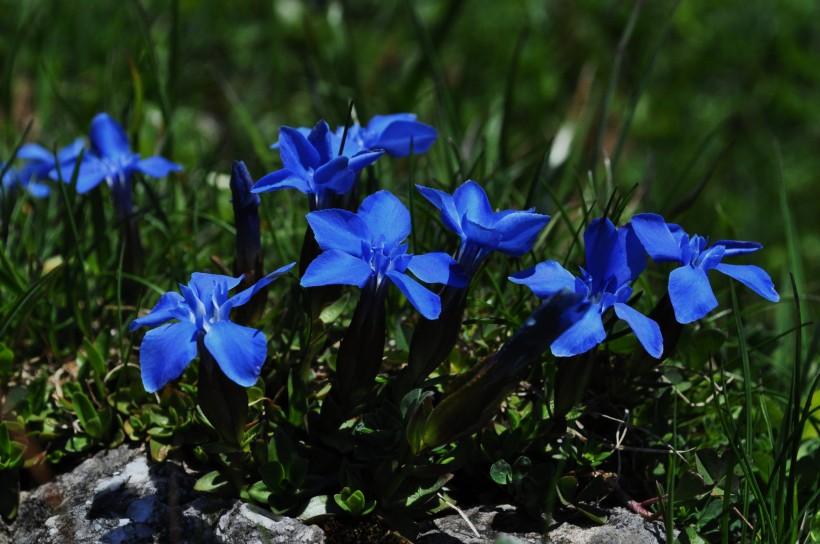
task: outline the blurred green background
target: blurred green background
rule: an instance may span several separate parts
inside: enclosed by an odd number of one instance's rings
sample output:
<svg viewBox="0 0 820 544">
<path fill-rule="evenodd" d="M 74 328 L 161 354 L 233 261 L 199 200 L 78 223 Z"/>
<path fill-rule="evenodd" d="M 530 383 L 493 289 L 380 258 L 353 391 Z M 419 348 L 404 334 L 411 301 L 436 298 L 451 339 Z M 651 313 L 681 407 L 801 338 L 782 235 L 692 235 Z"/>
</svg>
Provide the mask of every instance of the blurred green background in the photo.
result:
<svg viewBox="0 0 820 544">
<path fill-rule="evenodd" d="M 139 135 L 143 153 L 152 154 L 157 129 L 164 135 L 162 152 L 186 166 L 186 186 L 198 191 L 209 172 L 228 173 L 231 159 L 245 159 L 256 178 L 276 167 L 279 156 L 266 147 L 276 140 L 279 125 L 309 126 L 322 116 L 332 125 L 343 124 L 351 97 L 362 122 L 379 113 L 411 111 L 440 130 L 441 137 L 430 160 L 447 166 L 428 172 L 446 186 L 469 176 L 495 187 L 508 187 L 524 195 L 561 126 L 568 121 L 577 126 L 571 154 L 559 176 L 543 172 L 535 202 L 543 209 L 549 183 L 556 195 L 577 197 L 591 175 L 599 185 L 607 178 L 604 156 L 612 157 L 609 182 L 627 190 L 639 182 L 640 211 L 682 211 L 673 217 L 691 232 L 761 241 L 767 248 L 754 261 L 769 268 L 781 293 L 789 293 L 786 271 L 795 270 L 807 293 L 817 293 L 820 250 L 817 173 L 820 169 L 820 3 L 808 0 L 702 0 L 641 2 L 516 0 L 314 1 L 283 0 L 224 2 L 213 0 L 129 1 L 0 0 L 0 56 L 2 64 L 0 155 L 6 159 L 30 121 L 34 122 L 28 139 L 59 146 L 86 132 L 93 114 L 106 110 Z M 796 233 L 791 249 L 802 261 L 788 262 L 786 208 Z M 419 175 L 416 182 L 433 184 Z"/>
</svg>

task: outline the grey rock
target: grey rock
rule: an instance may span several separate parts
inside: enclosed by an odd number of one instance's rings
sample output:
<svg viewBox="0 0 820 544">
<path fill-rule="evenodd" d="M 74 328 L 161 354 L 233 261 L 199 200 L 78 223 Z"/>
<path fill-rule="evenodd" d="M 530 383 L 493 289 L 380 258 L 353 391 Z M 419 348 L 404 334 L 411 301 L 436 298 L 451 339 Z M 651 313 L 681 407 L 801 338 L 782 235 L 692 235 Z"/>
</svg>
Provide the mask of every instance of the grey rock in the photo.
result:
<svg viewBox="0 0 820 544">
<path fill-rule="evenodd" d="M 543 542 L 538 522 L 521 515 L 512 505 L 501 505 L 492 507 L 475 507 L 462 511 L 478 533 L 477 535 L 460 514 L 449 515 L 421 524 L 418 544 L 522 544 L 534 544 Z"/>
<path fill-rule="evenodd" d="M 324 533 L 319 527 L 306 525 L 295 519 L 281 516 L 276 516 L 256 506 L 237 502 L 230 511 L 222 515 L 218 521 L 216 533 L 224 542 L 241 542 L 247 544 L 280 544 L 319 543 L 325 541 Z M 252 534 L 249 529 L 255 530 L 257 534 Z"/>
<path fill-rule="evenodd" d="M 550 544 L 657 544 L 666 542 L 666 531 L 663 523 L 658 521 L 646 521 L 640 516 L 623 508 L 615 508 L 608 513 L 606 524 L 588 527 L 579 527 L 568 523 L 564 523 L 548 533 L 546 542 Z"/>
<path fill-rule="evenodd" d="M 598 544 L 654 544 L 665 543 L 665 527 L 660 521 L 648 522 L 636 514 L 622 508 L 615 508 L 607 513 L 607 522 L 603 525 L 582 527 L 569 523 L 564 523 L 544 534 L 540 530 L 539 523 L 519 514 L 514 507 L 507 505 L 492 507 L 476 507 L 463 511 L 479 535 L 473 531 L 461 515 L 457 514 L 445 516 L 421 525 L 418 544 Z"/>
<path fill-rule="evenodd" d="M 136 544 L 171 543 L 175 544 L 276 543 L 324 542 L 324 533 L 317 527 L 306 526 L 297 520 L 279 517 L 236 500 L 222 499 L 192 490 L 196 479 L 178 463 L 171 461 L 159 464 L 150 463 L 144 451 L 124 446 L 99 453 L 67 473 L 27 494 L 22 501 L 17 520 L 9 527 L 0 522 L 0 544 Z"/>
</svg>

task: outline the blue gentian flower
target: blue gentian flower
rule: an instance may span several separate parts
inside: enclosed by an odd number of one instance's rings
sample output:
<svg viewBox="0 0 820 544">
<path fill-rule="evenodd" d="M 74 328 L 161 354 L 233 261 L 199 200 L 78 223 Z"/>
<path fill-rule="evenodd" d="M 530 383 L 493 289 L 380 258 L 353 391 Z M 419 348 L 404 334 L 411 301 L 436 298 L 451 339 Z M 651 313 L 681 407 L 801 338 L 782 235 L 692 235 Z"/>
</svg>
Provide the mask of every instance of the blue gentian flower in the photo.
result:
<svg viewBox="0 0 820 544">
<path fill-rule="evenodd" d="M 513 282 L 526 285 L 541 299 L 563 290 L 568 290 L 583 295 L 585 299 L 593 303 L 586 315 L 557 338 L 551 345 L 551 351 L 556 356 L 563 357 L 581 354 L 600 344 L 606 337 L 602 316 L 609 308 L 613 308 L 617 316 L 628 324 L 645 350 L 653 357 L 659 358 L 663 351 L 663 340 L 657 323 L 626 304 L 632 294 L 630 283 L 639 276 L 646 266 L 645 254 L 634 232 L 628 227 L 616 228 L 608 219 L 600 218 L 592 221 L 585 231 L 586 269 L 581 268 L 581 277 L 577 278 L 555 261 L 542 262 L 530 269 L 515 274 L 509 278 Z"/>
<path fill-rule="evenodd" d="M 121 125 L 106 113 L 99 113 L 92 121 L 90 131 L 91 151 L 83 156 L 76 184 L 76 191 L 82 194 L 91 190 L 104 180 L 111 186 L 118 211 L 126 216 L 131 210 L 131 180 L 134 172 L 140 172 L 151 177 L 163 177 L 172 172 L 181 171 L 183 167 L 160 156 L 155 156 L 144 159 L 137 153 L 131 151 L 127 135 Z M 52 169 L 51 177 L 57 180 L 58 173 Z"/>
<path fill-rule="evenodd" d="M 236 268 L 246 274 L 251 273 L 256 267 L 257 262 L 261 262 L 261 239 L 259 217 L 259 208 L 261 201 L 259 196 L 251 192 L 253 182 L 249 172 L 243 161 L 234 161 L 232 167 L 232 174 L 230 180 L 230 185 L 235 222 L 237 243 L 236 254 Z"/>
<path fill-rule="evenodd" d="M 441 311 L 440 297 L 405 274 L 408 270 L 424 282 L 463 286 L 467 284 L 467 279 L 450 256 L 442 252 L 415 255 L 406 253 L 409 245 L 402 243 L 410 234 L 411 224 L 409 211 L 396 196 L 387 191 L 379 191 L 364 199 L 356 214 L 342 209 L 319 210 L 308 214 L 307 219 L 323 252 L 311 262 L 301 280 L 301 284 L 306 287 L 343 284 L 367 288 L 368 296 L 383 297 L 388 279 L 397 286 L 410 302 L 425 318 L 436 319 Z"/>
<path fill-rule="evenodd" d="M 342 141 L 331 132 L 326 122 L 322 120 L 312 130 L 292 128 L 284 126 L 280 128 L 279 142 L 273 146 L 278 147 L 284 168 L 264 176 L 254 185 L 253 192 L 258 193 L 293 188 L 309 196 L 311 209 L 316 210 L 328 207 L 333 194 L 344 194 L 351 190 L 357 173 L 374 162 L 382 155 L 383 151 L 372 151 L 359 148 L 354 150 L 346 147 L 343 154 L 338 153 Z"/>
<path fill-rule="evenodd" d="M 678 322 L 684 324 L 701 319 L 718 305 L 706 273 L 713 269 L 739 281 L 767 300 L 777 303 L 779 296 L 769 275 L 762 269 L 754 265 L 739 265 L 725 264 L 721 261 L 726 257 L 756 252 L 763 246 L 756 242 L 721 240 L 709 244 L 708 239 L 697 235 L 689 236 L 679 225 L 666 223 L 660 215 L 647 213 L 634 216 L 631 221 L 632 228 L 654 262 L 672 262 L 681 265 L 669 274 L 668 293 Z"/>
<path fill-rule="evenodd" d="M 349 127 L 345 147 L 346 155 L 348 142 L 353 144 L 354 148 L 365 149 L 382 149 L 388 154 L 395 157 L 407 157 L 410 153 L 419 154 L 426 153 L 437 138 L 437 129 L 416 120 L 416 115 L 409 113 L 394 114 L 374 116 L 365 127 L 355 123 Z M 341 138 L 345 127 L 338 127 L 335 134 Z"/>
<path fill-rule="evenodd" d="M 227 377 L 243 387 L 250 387 L 256 382 L 266 355 L 266 337 L 261 331 L 230 322 L 231 309 L 248 302 L 254 294 L 292 268 L 295 263 L 291 263 L 264 277 L 251 287 L 229 298 L 228 291 L 238 286 L 242 279 L 207 273 L 193 273 L 188 285 L 180 285 L 181 294 L 167 291 L 159 300 L 150 313 L 133 321 L 128 330 L 133 331 L 142 326 L 161 326 L 147 332 L 140 347 L 140 363 L 144 388 L 150 393 L 161 389 L 166 383 L 179 377 L 185 368 L 198 353 L 198 346 L 207 349 Z M 179 320 L 173 323 L 161 325 L 173 319 Z"/>
<path fill-rule="evenodd" d="M 20 170 L 20 180 L 22 185 L 27 187 L 34 196 L 41 198 L 50 195 L 50 186 L 41 182 L 48 180 L 52 171 L 60 170 L 59 177 L 66 181 L 70 180 L 74 164 L 84 147 L 83 139 L 79 138 L 70 144 L 60 149 L 56 155 L 41 145 L 34 143 L 30 143 L 23 146 L 18 151 L 17 158 L 26 162 Z"/>
<path fill-rule="evenodd" d="M 483 259 L 495 250 L 510 256 L 519 257 L 530 251 L 539 233 L 551 218 L 547 215 L 534 213 L 534 208 L 522 211 L 508 210 L 494 212 L 483 188 L 476 181 L 468 180 L 455 190 L 453 196 L 443 191 L 416 185 L 422 195 L 441 211 L 441 218 L 446 227 L 460 236 L 461 242 L 456 259 L 468 275 L 472 276 Z"/>
</svg>

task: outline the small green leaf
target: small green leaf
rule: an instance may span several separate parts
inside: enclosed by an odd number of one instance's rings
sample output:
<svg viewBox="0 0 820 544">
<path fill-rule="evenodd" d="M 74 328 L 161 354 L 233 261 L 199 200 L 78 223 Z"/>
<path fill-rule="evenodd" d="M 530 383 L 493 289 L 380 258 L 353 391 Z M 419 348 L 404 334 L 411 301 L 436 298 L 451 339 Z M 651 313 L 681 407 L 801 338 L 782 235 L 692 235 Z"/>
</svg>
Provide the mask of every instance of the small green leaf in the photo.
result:
<svg viewBox="0 0 820 544">
<path fill-rule="evenodd" d="M 333 514 L 337 514 L 341 512 L 334 501 L 330 501 L 329 495 L 320 495 L 312 497 L 302 511 L 294 516 L 306 523 L 312 523 Z"/>
<path fill-rule="evenodd" d="M 11 440 L 7 426 L 4 422 L 0 422 L 0 470 L 16 469 L 23 464 L 23 455 L 25 448 L 24 444 Z"/>
<path fill-rule="evenodd" d="M 368 514 L 374 510 L 376 505 L 376 501 L 365 501 L 364 493 L 360 490 L 351 491 L 350 487 L 344 487 L 340 493 L 334 495 L 334 500 L 339 507 L 354 517 L 360 517 Z"/>
<path fill-rule="evenodd" d="M 701 495 L 710 491 L 712 487 L 706 483 L 703 476 L 691 470 L 687 470 L 681 477 L 674 491 L 674 496 L 676 501 L 686 501 L 694 499 Z"/>
<path fill-rule="evenodd" d="M 152 459 L 158 462 L 164 462 L 171 450 L 171 446 L 153 439 L 149 440 L 149 446 L 150 452 Z"/>
<path fill-rule="evenodd" d="M 349 291 L 346 294 L 322 310 L 319 316 L 320 321 L 324 324 L 328 325 L 329 324 L 335 323 L 342 314 L 350 302 L 351 295 Z"/>
<path fill-rule="evenodd" d="M 105 377 L 106 373 L 106 364 L 102 355 L 94 344 L 87 338 L 84 338 L 83 345 L 85 349 L 87 360 L 97 377 L 101 379 Z"/>
<path fill-rule="evenodd" d="M 194 486 L 194 490 L 198 491 L 217 494 L 226 491 L 229 486 L 227 479 L 217 470 L 209 472 L 198 479 Z"/>
<path fill-rule="evenodd" d="M 82 452 L 86 450 L 90 447 L 92 443 L 86 435 L 74 435 L 67 440 L 65 448 L 67 452 L 72 453 L 78 453 Z"/>
<path fill-rule="evenodd" d="M 98 439 L 102 437 L 104 431 L 99 412 L 94 406 L 86 395 L 78 389 L 71 395 L 71 403 L 83 429 L 91 438 Z"/>
<path fill-rule="evenodd" d="M 572 476 L 564 476 L 558 480 L 557 485 L 561 495 L 563 497 L 570 502 L 574 500 L 577 492 L 578 483 L 576 478 Z"/>
<path fill-rule="evenodd" d="M 704 477 L 704 481 L 708 484 L 714 484 L 718 482 L 725 476 L 727 468 L 727 462 L 719 456 L 716 450 L 709 448 L 699 450 L 696 455 L 698 468 L 698 472 Z"/>
<path fill-rule="evenodd" d="M 267 505 L 271 493 L 263 481 L 258 481 L 249 488 L 247 492 L 249 497 L 253 500 L 259 503 Z"/>
<path fill-rule="evenodd" d="M 688 540 L 689 544 L 707 544 L 707 542 L 698 534 L 696 529 L 692 527 L 688 527 L 684 529 L 684 531 L 686 536 Z"/>
<path fill-rule="evenodd" d="M 491 479 L 500 485 L 504 486 L 512 482 L 512 469 L 508 462 L 502 459 L 496 462 L 491 466 L 490 471 Z"/>
<path fill-rule="evenodd" d="M 282 484 L 286 479 L 285 470 L 281 463 L 273 461 L 260 466 L 260 473 L 264 482 L 268 489 L 275 493 L 282 491 Z"/>
</svg>

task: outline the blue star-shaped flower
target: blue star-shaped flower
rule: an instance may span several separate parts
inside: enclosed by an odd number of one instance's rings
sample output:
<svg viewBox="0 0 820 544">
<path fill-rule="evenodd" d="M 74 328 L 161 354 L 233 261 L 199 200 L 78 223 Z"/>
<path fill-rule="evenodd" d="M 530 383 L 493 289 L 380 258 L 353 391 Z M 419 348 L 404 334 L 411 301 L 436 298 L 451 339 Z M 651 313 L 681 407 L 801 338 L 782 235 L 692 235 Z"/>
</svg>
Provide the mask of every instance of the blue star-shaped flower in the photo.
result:
<svg viewBox="0 0 820 544">
<path fill-rule="evenodd" d="M 668 293 L 678 322 L 684 324 L 701 319 L 718 305 L 707 276 L 708 271 L 714 269 L 739 281 L 767 300 L 776 302 L 780 299 L 769 276 L 763 269 L 753 265 L 737 265 L 725 264 L 721 261 L 726 257 L 754 252 L 762 248 L 762 244 L 745 241 L 721 240 L 709 245 L 708 239 L 697 235 L 689 236 L 679 225 L 666 223 L 660 215 L 647 213 L 634 216 L 631 221 L 632 228 L 654 262 L 673 262 L 681 265 L 669 274 Z"/>
<path fill-rule="evenodd" d="M 155 156 L 144 159 L 137 153 L 131 151 L 127 136 L 121 125 L 106 113 L 100 113 L 91 121 L 90 136 L 91 150 L 83 156 L 77 178 L 76 187 L 77 192 L 82 194 L 91 190 L 105 180 L 111 188 L 116 208 L 121 215 L 129 215 L 132 205 L 131 194 L 131 183 L 134 172 L 139 172 L 152 177 L 163 177 L 172 172 L 181 171 L 183 167 L 160 156 Z M 61 167 L 61 172 L 71 172 L 75 166 L 67 163 Z M 61 174 L 55 167 L 49 174 L 52 179 L 58 179 Z"/>
<path fill-rule="evenodd" d="M 144 388 L 150 393 L 158 390 L 170 381 L 179 377 L 185 368 L 197 354 L 199 339 L 228 378 L 241 386 L 250 387 L 256 382 L 266 355 L 266 337 L 261 331 L 238 325 L 229 320 L 232 308 L 245 304 L 257 292 L 293 267 L 291 263 L 264 277 L 251 287 L 229 298 L 228 291 L 238 286 L 242 278 L 194 272 L 188 285 L 180 285 L 181 294 L 169 291 L 163 295 L 148 315 L 134 320 L 129 327 L 130 332 L 142 326 L 157 326 L 174 319 L 179 321 L 153 329 L 146 334 L 140 347 L 140 364 Z"/>
<path fill-rule="evenodd" d="M 378 115 L 373 117 L 365 126 L 355 123 L 349 127 L 344 151 L 347 155 L 347 142 L 354 144 L 354 148 L 367 149 L 382 149 L 388 154 L 395 157 L 407 157 L 410 153 L 419 154 L 426 153 L 437 138 L 437 129 L 416 120 L 416 115 L 409 113 L 398 113 L 400 114 Z M 338 127 L 335 134 L 341 138 L 345 127 Z"/>
<path fill-rule="evenodd" d="M 341 140 L 331 132 L 326 122 L 322 120 L 311 130 L 281 126 L 279 142 L 273 146 L 278 147 L 284 168 L 262 177 L 253 187 L 253 193 L 266 192 L 292 188 L 310 196 L 311 209 L 316 210 L 328 207 L 333 194 L 345 194 L 352 188 L 356 173 L 377 160 L 383 152 L 345 146 L 344 155 L 339 153 Z"/>
<path fill-rule="evenodd" d="M 71 179 L 71 169 L 84 147 L 83 140 L 79 138 L 70 144 L 60 149 L 56 155 L 41 145 L 34 143 L 25 144 L 18 150 L 17 158 L 26 162 L 20 170 L 20 183 L 28 189 L 31 194 L 39 198 L 44 198 L 50 194 L 50 188 L 48 184 L 42 182 L 48 180 L 51 172 L 60 169 L 60 176 L 67 181 Z"/>
<path fill-rule="evenodd" d="M 551 218 L 547 215 L 536 214 L 533 209 L 521 211 L 509 210 L 494 212 L 483 188 L 476 182 L 468 180 L 451 195 L 443 191 L 416 185 L 422 195 L 441 211 L 441 218 L 446 227 L 460 236 L 461 244 L 456 259 L 468 274 L 472 275 L 483 259 L 495 250 L 510 256 L 519 257 L 531 250 L 539 233 Z"/>
<path fill-rule="evenodd" d="M 633 331 L 641 344 L 652 357 L 659 358 L 663 351 L 663 341 L 659 327 L 655 321 L 645 316 L 627 304 L 632 292 L 630 284 L 644 270 L 646 263 L 645 253 L 634 233 L 628 228 L 617 229 L 609 220 L 599 218 L 591 222 L 584 234 L 587 269 L 581 269 L 581 277 L 577 278 L 555 261 L 542 262 L 530 269 L 515 274 L 509 278 L 513 282 L 526 285 L 541 299 L 562 290 L 569 290 L 582 295 L 593 304 L 584 316 L 556 339 L 551 345 L 553 355 L 563 357 L 581 354 L 600 344 L 606 337 L 602 316 L 609 308 L 613 308 L 617 317 L 625 321 Z"/>
<path fill-rule="evenodd" d="M 379 191 L 365 198 L 356 214 L 340 209 L 319 210 L 308 214 L 307 218 L 319 246 L 323 251 L 307 268 L 300 282 L 305 287 L 344 284 L 367 288 L 374 297 L 382 295 L 389 280 L 397 286 L 410 302 L 425 318 L 436 319 L 441 311 L 440 297 L 405 274 L 409 270 L 424 282 L 463 286 L 467 284 L 467 279 L 450 256 L 440 251 L 421 255 L 407 254 L 408 245 L 401 243 L 408 237 L 411 228 L 410 213 L 398 198 L 388 191 Z"/>
</svg>

